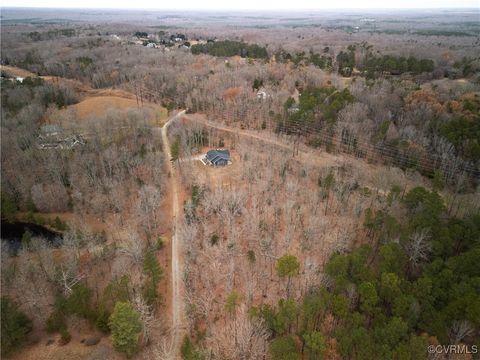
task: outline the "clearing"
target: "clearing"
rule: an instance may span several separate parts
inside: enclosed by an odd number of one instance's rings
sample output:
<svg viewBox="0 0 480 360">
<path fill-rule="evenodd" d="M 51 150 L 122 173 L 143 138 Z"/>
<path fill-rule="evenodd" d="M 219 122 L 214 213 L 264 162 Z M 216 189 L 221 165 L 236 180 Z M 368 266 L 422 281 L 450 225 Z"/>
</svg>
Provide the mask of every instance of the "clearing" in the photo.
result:
<svg viewBox="0 0 480 360">
<path fill-rule="evenodd" d="M 110 110 L 126 111 L 130 109 L 142 109 L 147 111 L 147 119 L 151 126 L 162 127 L 168 115 L 168 111 L 158 104 L 150 103 L 137 104 L 136 100 L 132 95 L 120 90 L 110 90 L 96 91 L 92 90 L 83 100 L 76 104 L 71 105 L 64 109 L 60 109 L 52 114 L 49 119 L 52 122 L 60 122 L 68 112 L 73 112 L 76 118 L 82 122 L 96 117 L 100 117 L 104 115 Z"/>
</svg>

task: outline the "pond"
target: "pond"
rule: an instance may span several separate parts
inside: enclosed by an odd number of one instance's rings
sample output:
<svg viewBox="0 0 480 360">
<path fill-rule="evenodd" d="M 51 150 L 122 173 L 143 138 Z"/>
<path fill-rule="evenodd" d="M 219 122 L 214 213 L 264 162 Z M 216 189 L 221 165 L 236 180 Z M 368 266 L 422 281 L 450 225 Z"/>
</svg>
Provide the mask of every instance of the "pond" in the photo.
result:
<svg viewBox="0 0 480 360">
<path fill-rule="evenodd" d="M 46 240 L 50 245 L 59 246 L 62 242 L 62 233 L 54 231 L 40 225 L 23 222 L 15 222 L 11 223 L 2 221 L 0 231 L 0 238 L 8 244 L 9 248 L 15 255 L 22 246 L 22 236 L 28 231 L 32 237 L 40 237 Z"/>
</svg>

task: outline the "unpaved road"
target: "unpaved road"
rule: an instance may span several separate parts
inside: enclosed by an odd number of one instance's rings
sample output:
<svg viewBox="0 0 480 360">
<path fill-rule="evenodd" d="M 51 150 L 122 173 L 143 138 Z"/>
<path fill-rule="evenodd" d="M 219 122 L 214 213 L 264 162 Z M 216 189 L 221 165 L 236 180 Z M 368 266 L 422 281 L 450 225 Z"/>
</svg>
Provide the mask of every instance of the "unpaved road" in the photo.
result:
<svg viewBox="0 0 480 360">
<path fill-rule="evenodd" d="M 339 154 L 335 155 L 323 152 L 307 149 L 300 149 L 294 150 L 294 144 L 287 140 L 283 140 L 277 137 L 266 136 L 265 133 L 260 133 L 249 130 L 244 130 L 229 127 L 204 119 L 193 116 L 185 116 L 189 121 L 198 122 L 207 126 L 213 128 L 239 136 L 247 137 L 253 139 L 275 146 L 279 147 L 292 152 L 292 156 L 296 152 L 295 158 L 301 163 L 319 166 L 331 165 L 335 165 L 345 158 L 344 156 Z"/>
<path fill-rule="evenodd" d="M 177 228 L 179 217 L 179 192 L 178 188 L 180 180 L 178 178 L 175 168 L 170 160 L 171 156 L 170 144 L 168 139 L 167 132 L 169 125 L 185 113 L 185 111 L 181 111 L 169 119 L 167 123 L 161 128 L 162 141 L 164 150 L 167 160 L 167 165 L 170 175 L 172 198 L 172 237 L 171 242 L 172 250 L 171 264 L 172 302 L 172 338 L 174 353 L 171 360 L 181 359 L 180 352 L 180 345 L 182 340 L 182 336 L 185 329 L 183 311 L 184 307 L 182 273 L 182 267 L 180 263 L 181 244 L 177 236 Z"/>
<path fill-rule="evenodd" d="M 370 164 L 363 160 L 351 157 L 345 154 L 332 154 L 322 151 L 303 147 L 295 150 L 294 144 L 285 139 L 269 136 L 264 133 L 256 131 L 233 128 L 213 122 L 203 118 L 192 116 L 184 116 L 187 120 L 200 123 L 208 127 L 231 133 L 235 135 L 253 139 L 290 151 L 295 154 L 294 158 L 299 162 L 303 164 L 319 167 L 332 166 L 338 166 L 346 162 L 354 168 L 356 173 L 361 174 L 370 174 L 363 177 L 362 182 L 363 186 L 378 194 L 385 195 L 387 190 L 375 186 L 376 181 L 375 174 L 380 174 L 378 171 L 384 167 L 382 165 L 378 166 L 373 164 Z M 413 187 L 414 183 L 405 178 L 401 179 L 410 183 L 409 187 Z"/>
</svg>

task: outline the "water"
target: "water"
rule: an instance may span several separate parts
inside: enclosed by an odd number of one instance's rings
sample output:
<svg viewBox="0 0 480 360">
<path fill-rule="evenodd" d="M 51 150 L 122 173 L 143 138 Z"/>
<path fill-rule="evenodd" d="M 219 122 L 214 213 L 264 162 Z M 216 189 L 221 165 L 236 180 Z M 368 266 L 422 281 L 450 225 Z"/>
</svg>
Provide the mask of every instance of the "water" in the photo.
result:
<svg viewBox="0 0 480 360">
<path fill-rule="evenodd" d="M 16 222 L 10 223 L 1 221 L 0 235 L 1 241 L 6 241 L 9 246 L 9 249 L 15 254 L 22 248 L 22 244 L 21 240 L 25 232 L 29 231 L 32 235 L 32 237 L 40 237 L 46 240 L 51 246 L 59 246 L 62 241 L 62 233 L 54 231 L 40 225 L 23 222 Z"/>
</svg>

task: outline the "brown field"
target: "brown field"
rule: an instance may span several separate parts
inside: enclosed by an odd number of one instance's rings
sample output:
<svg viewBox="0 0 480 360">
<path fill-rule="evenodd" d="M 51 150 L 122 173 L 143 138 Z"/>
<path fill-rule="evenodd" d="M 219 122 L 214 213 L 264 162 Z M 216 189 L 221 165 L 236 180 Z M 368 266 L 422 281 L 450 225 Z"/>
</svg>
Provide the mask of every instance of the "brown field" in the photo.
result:
<svg viewBox="0 0 480 360">
<path fill-rule="evenodd" d="M 123 111 L 143 109 L 147 111 L 147 120 L 151 126 L 163 126 L 168 116 L 168 110 L 157 104 L 144 102 L 142 107 L 141 103 L 137 104 L 136 99 L 129 93 L 119 90 L 106 90 L 98 91 L 92 90 L 83 100 L 76 104 L 71 105 L 66 108 L 56 111 L 48 117 L 48 122 L 57 123 L 63 123 L 68 112 L 73 113 L 75 118 L 82 122 L 88 121 L 90 119 L 104 116 L 110 110 Z"/>
<path fill-rule="evenodd" d="M 135 99 L 112 95 L 102 95 L 98 96 L 88 97 L 79 103 L 69 106 L 68 109 L 73 109 L 80 120 L 86 120 L 92 117 L 97 117 L 105 114 L 108 109 L 113 109 L 125 111 L 129 109 L 137 109 L 142 107 L 137 104 Z M 152 110 L 151 119 L 152 125 L 162 126 L 167 116 L 167 111 L 159 105 L 149 103 L 149 104 L 142 106 L 145 108 Z M 59 111 L 61 112 L 66 110 L 64 109 Z"/>
</svg>

